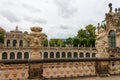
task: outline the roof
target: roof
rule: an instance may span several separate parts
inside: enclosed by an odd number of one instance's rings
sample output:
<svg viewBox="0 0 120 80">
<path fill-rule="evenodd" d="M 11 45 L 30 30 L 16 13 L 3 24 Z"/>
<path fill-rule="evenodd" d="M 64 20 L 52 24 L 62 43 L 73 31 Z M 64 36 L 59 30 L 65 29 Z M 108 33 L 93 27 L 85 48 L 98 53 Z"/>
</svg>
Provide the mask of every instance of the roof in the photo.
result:
<svg viewBox="0 0 120 80">
<path fill-rule="evenodd" d="M 18 26 L 16 26 L 16 29 L 9 32 L 14 33 L 21 33 L 23 32 L 18 30 Z"/>
</svg>

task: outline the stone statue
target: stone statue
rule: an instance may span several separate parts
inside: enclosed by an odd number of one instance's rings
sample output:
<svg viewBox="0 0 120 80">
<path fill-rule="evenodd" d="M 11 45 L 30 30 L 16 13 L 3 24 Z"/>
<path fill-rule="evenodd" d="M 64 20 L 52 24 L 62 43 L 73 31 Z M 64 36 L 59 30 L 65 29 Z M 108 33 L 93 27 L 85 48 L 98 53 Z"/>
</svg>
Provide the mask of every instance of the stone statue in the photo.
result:
<svg viewBox="0 0 120 80">
<path fill-rule="evenodd" d="M 41 59 L 41 53 L 38 51 L 43 47 L 42 44 L 43 40 L 44 41 L 46 37 L 45 36 L 41 31 L 42 31 L 42 28 L 34 26 L 35 27 L 31 27 L 31 30 L 30 34 L 26 35 L 25 36 L 26 41 L 29 41 L 30 43 L 30 47 L 32 48 L 32 52 L 30 56 L 30 59 Z"/>
<path fill-rule="evenodd" d="M 34 26 L 36 27 L 31 27 L 31 33 L 25 37 L 26 39 L 26 40 L 30 41 L 30 47 L 37 48 L 43 47 L 42 46 L 42 41 L 46 40 L 45 39 L 45 37 L 43 33 L 41 33 L 42 29 L 43 28 L 38 27 Z"/>
<path fill-rule="evenodd" d="M 107 40 L 107 36 L 104 28 L 101 27 L 97 33 L 96 34 L 96 39 L 95 46 L 97 50 L 98 54 L 97 53 L 96 57 L 100 57 L 100 58 L 104 57 L 108 57 L 107 54 L 108 54 L 107 51 L 107 46 L 108 48 L 107 44 L 108 44 Z"/>
</svg>

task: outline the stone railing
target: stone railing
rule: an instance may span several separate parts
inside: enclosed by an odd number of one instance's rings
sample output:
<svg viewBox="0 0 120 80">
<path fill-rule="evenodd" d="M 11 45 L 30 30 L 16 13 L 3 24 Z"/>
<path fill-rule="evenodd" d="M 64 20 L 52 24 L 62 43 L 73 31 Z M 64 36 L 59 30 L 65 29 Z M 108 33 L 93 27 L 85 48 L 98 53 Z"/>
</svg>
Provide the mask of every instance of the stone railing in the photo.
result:
<svg viewBox="0 0 120 80">
<path fill-rule="evenodd" d="M 0 80 L 26 80 L 28 77 L 28 66 L 22 65 L 2 65 L 0 68 Z"/>
<path fill-rule="evenodd" d="M 120 74 L 120 61 L 110 61 L 108 66 L 109 70 L 109 74 Z"/>
<path fill-rule="evenodd" d="M 87 76 L 95 76 L 96 75 L 95 72 L 95 62 L 64 62 L 62 63 L 45 63 L 43 69 L 44 73 L 43 71 L 43 76 L 47 78 L 51 78 L 66 77 L 72 77 Z"/>
<path fill-rule="evenodd" d="M 9 79 L 15 80 L 13 79 L 25 80 L 23 79 L 27 80 L 29 75 L 29 64 L 40 64 L 42 65 L 43 73 L 44 78 L 48 78 L 46 79 L 53 78 L 62 78 L 66 77 L 67 78 L 71 78 L 87 76 L 98 76 L 99 74 L 116 75 L 120 75 L 120 58 L 106 58 L 102 59 L 94 58 L 88 58 L 84 59 L 54 59 L 38 60 L 18 60 L 0 61 L 2 64 L 0 66 L 0 79 L 6 80 Z"/>
</svg>

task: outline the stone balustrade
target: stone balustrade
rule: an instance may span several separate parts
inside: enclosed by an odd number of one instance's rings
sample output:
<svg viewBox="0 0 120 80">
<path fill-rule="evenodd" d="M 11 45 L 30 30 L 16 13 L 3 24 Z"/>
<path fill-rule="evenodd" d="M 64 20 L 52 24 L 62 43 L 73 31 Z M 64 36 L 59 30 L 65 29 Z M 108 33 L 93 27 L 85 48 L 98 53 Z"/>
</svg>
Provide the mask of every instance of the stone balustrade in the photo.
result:
<svg viewBox="0 0 120 80">
<path fill-rule="evenodd" d="M 48 65 L 43 67 L 45 68 L 42 69 L 44 69 L 43 76 L 47 78 L 51 78 L 64 77 L 72 77 L 87 76 L 95 76 L 96 75 L 95 72 L 95 67 L 94 63 L 96 62 L 73 62 L 75 63 L 71 62 L 67 62 L 65 63 L 61 63 L 59 64 L 55 63 L 51 64 L 47 63 L 43 65 Z"/>
<path fill-rule="evenodd" d="M 111 61 L 109 64 L 109 73 L 112 74 L 120 74 L 120 61 Z"/>
<path fill-rule="evenodd" d="M 22 80 L 24 80 L 28 78 L 28 66 L 22 66 L 24 65 L 21 66 L 17 65 L 19 66 L 13 65 L 6 65 L 8 66 L 4 65 L 0 67 L 0 80 L 11 80 L 9 79 L 14 80 L 19 80 L 17 79 Z"/>
<path fill-rule="evenodd" d="M 97 73 L 97 69 L 96 67 L 97 63 L 101 62 L 100 61 L 90 60 L 92 61 L 87 60 L 85 61 L 77 61 L 71 62 L 73 61 L 65 62 L 48 62 L 42 63 L 43 67 L 43 75 L 44 77 L 49 79 L 50 78 L 65 78 L 63 77 L 72 78 L 78 77 L 89 76 L 95 76 L 100 73 Z M 29 65 L 27 64 L 8 64 L 10 65 L 6 64 L 1 64 L 0 67 L 0 79 L 5 80 L 10 79 L 14 80 L 18 79 L 20 80 L 24 80 L 28 79 L 29 73 Z M 114 59 L 109 61 L 104 61 L 109 63 L 107 63 L 108 65 L 107 64 L 108 73 L 106 74 L 115 75 L 120 75 L 120 61 L 118 60 L 115 61 Z M 38 63 L 37 63 L 35 64 L 40 64 Z"/>
</svg>

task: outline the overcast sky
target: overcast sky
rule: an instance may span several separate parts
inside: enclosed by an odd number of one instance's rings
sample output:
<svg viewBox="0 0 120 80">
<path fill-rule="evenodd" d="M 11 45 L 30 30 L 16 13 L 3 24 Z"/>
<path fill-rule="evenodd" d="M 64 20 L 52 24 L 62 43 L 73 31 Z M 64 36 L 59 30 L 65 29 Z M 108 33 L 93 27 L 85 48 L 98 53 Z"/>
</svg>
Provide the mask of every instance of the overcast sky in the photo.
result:
<svg viewBox="0 0 120 80">
<path fill-rule="evenodd" d="M 25 31 L 29 31 L 30 33 L 30 27 L 35 26 L 39 26 L 43 28 L 43 32 L 47 34 L 48 36 L 48 38 L 63 38 L 72 37 L 76 35 L 78 30 L 85 27 L 86 25 L 91 24 L 97 26 L 97 24 L 103 20 L 104 20 L 105 14 L 106 13 L 109 11 L 108 4 L 109 3 L 111 2 L 113 5 L 113 11 L 115 7 L 119 8 L 120 6 L 120 0 L 0 0 L 0 26 L 4 28 L 7 31 L 14 30 L 17 24 L 19 26 L 19 30 Z"/>
</svg>

